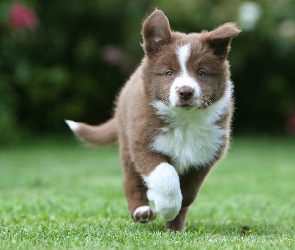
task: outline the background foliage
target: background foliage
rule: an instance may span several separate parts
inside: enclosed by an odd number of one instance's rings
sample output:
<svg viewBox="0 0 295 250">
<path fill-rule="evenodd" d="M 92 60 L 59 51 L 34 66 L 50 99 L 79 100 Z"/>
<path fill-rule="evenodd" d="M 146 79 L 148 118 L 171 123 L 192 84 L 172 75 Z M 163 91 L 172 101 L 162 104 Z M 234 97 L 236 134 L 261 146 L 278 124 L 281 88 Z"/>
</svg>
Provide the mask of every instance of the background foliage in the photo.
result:
<svg viewBox="0 0 295 250">
<path fill-rule="evenodd" d="M 102 122 L 112 115 L 113 100 L 125 80 L 139 63 L 143 55 L 140 45 L 141 39 L 140 33 L 142 19 L 156 7 L 164 11 L 169 18 L 172 29 L 187 32 L 198 32 L 204 29 L 212 29 L 225 22 L 236 22 L 245 30 L 233 42 L 233 48 L 229 57 L 232 70 L 232 78 L 235 84 L 236 110 L 234 125 L 236 131 L 284 131 L 289 122 L 289 132 L 295 132 L 295 124 L 293 129 L 292 110 L 295 105 L 295 76 L 294 69 L 295 47 L 295 0 L 261 0 L 252 2 L 217 0 L 184 1 L 174 0 L 153 0 L 149 1 L 119 0 L 49 0 L 29 0 L 20 2 L 35 12 L 39 22 L 31 27 L 14 27 L 10 22 L 12 6 L 16 1 L 2 0 L 0 6 L 0 143 L 16 138 L 21 134 L 31 133 L 65 132 L 64 118 L 95 123 Z"/>
</svg>

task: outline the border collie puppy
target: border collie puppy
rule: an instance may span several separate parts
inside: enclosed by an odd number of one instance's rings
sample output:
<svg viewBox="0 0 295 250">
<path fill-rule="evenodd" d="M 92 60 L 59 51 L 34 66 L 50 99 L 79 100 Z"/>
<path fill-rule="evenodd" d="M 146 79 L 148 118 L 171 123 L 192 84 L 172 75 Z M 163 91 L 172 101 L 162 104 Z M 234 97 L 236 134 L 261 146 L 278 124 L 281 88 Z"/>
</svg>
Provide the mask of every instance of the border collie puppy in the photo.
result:
<svg viewBox="0 0 295 250">
<path fill-rule="evenodd" d="M 114 117 L 104 124 L 97 126 L 92 126 L 67 120 L 67 124 L 80 140 L 95 145 L 104 145 L 118 140 L 120 147 L 120 155 L 125 177 L 124 186 L 130 212 L 134 221 L 147 222 L 154 220 L 157 213 L 166 220 L 167 228 L 174 231 L 185 231 L 185 220 L 189 207 L 195 199 L 206 176 L 214 164 L 226 154 L 229 143 L 231 120 L 233 109 L 233 86 L 230 80 L 229 64 L 226 58 L 230 49 L 231 40 L 241 32 L 234 23 L 227 23 L 210 32 L 193 33 L 187 34 L 172 31 L 167 18 L 162 11 L 156 9 L 143 23 L 142 29 L 144 56 L 142 62 L 124 86 L 117 99 Z M 155 211 L 150 207 L 149 202 L 154 202 Z"/>
</svg>

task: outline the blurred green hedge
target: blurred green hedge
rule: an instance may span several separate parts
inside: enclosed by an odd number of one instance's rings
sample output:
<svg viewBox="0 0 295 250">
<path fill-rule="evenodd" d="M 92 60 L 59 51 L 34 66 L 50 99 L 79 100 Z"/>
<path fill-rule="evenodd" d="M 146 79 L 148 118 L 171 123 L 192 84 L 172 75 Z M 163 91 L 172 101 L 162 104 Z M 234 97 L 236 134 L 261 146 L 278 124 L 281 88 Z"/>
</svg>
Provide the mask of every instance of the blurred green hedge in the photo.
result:
<svg viewBox="0 0 295 250">
<path fill-rule="evenodd" d="M 234 40 L 229 59 L 231 63 L 232 77 L 235 84 L 236 110 L 234 125 L 237 131 L 259 131 L 284 130 L 288 114 L 295 105 L 295 74 L 294 69 L 295 47 L 295 1 L 256 1 L 255 3 L 239 1 L 211 0 L 188 1 L 166 0 L 139 1 L 129 0 L 49 0 L 30 0 L 21 2 L 36 12 L 39 19 L 39 25 L 32 29 L 27 28 L 19 29 L 13 28 L 8 22 L 12 5 L 15 1 L 2 0 L 0 4 L 0 43 L 1 47 L 0 64 L 0 143 L 17 137 L 24 132 L 30 134 L 65 131 L 64 119 L 80 120 L 94 124 L 104 121 L 112 115 L 113 101 L 120 88 L 129 75 L 140 62 L 143 54 L 140 44 L 142 40 L 140 35 L 141 23 L 144 17 L 156 7 L 160 8 L 168 16 L 172 29 L 185 32 L 198 32 L 204 29 L 212 29 L 225 22 L 237 22 L 244 30 L 239 37 Z"/>
</svg>

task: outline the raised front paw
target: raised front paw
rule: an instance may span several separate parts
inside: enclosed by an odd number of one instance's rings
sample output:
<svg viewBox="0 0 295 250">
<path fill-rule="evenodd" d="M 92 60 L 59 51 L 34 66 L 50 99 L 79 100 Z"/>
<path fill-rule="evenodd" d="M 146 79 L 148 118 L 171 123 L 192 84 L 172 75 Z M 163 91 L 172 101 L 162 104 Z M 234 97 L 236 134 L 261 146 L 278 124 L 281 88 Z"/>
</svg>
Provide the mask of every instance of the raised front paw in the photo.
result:
<svg viewBox="0 0 295 250">
<path fill-rule="evenodd" d="M 148 176 L 144 178 L 148 188 L 147 196 L 150 201 L 154 202 L 155 206 L 156 212 L 160 214 L 165 220 L 170 221 L 174 219 L 180 211 L 182 202 L 182 196 L 181 192 L 180 187 L 179 177 L 174 167 L 167 163 L 162 163 L 156 167 L 154 171 Z"/>
<path fill-rule="evenodd" d="M 148 196 L 149 200 L 154 202 L 156 212 L 160 214 L 160 216 L 164 218 L 166 221 L 170 221 L 174 219 L 180 211 L 182 202 L 182 197 L 180 189 L 178 190 L 174 188 L 174 190 L 170 190 L 170 192 L 160 193 L 156 193 L 152 190 L 148 190 Z"/>
<path fill-rule="evenodd" d="M 132 216 L 134 221 L 137 222 L 145 223 L 154 220 L 156 218 L 156 214 L 152 209 L 150 206 L 140 206 L 133 212 L 133 216 Z"/>
</svg>

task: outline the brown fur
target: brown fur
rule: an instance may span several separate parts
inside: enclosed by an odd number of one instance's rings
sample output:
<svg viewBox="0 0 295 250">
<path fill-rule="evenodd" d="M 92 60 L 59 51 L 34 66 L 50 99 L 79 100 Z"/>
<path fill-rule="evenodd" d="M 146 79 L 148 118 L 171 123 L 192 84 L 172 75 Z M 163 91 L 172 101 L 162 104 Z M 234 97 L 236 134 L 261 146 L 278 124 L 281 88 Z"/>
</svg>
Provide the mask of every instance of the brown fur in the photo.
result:
<svg viewBox="0 0 295 250">
<path fill-rule="evenodd" d="M 169 105 L 169 91 L 172 81 L 169 77 L 163 77 L 167 71 L 172 70 L 177 77 L 180 73 L 180 67 L 175 52 L 178 46 L 187 43 L 191 44 L 191 55 L 187 63 L 187 68 L 191 76 L 197 80 L 204 94 L 200 109 L 204 109 L 219 100 L 224 94 L 227 82 L 230 78 L 229 65 L 226 58 L 230 48 L 231 39 L 237 35 L 240 31 L 234 24 L 228 23 L 210 32 L 204 31 L 200 33 L 185 34 L 171 31 L 168 20 L 162 11 L 156 10 L 143 22 L 142 34 L 144 39 L 143 46 L 146 55 L 137 69 L 123 88 L 118 98 L 114 118 L 102 125 L 94 127 L 79 123 L 80 127 L 75 132 L 77 136 L 83 140 L 92 144 L 103 145 L 118 139 L 120 147 L 120 154 L 125 176 L 124 186 L 130 212 L 135 221 L 140 220 L 140 216 L 133 213 L 139 206 L 148 206 L 147 189 L 142 177 L 149 176 L 158 165 L 164 162 L 171 163 L 170 157 L 150 149 L 150 145 L 157 134 L 161 133 L 159 129 L 167 126 L 169 122 L 158 115 L 150 101 L 161 101 Z M 182 208 L 177 216 L 171 221 L 167 222 L 167 228 L 176 231 L 183 231 L 185 227 L 185 218 L 189 207 L 196 197 L 203 181 L 215 162 L 225 154 L 229 143 L 231 117 L 233 109 L 232 101 L 226 112 L 216 123 L 221 128 L 225 131 L 223 142 L 213 160 L 201 167 L 193 166 L 184 173 L 180 174 L 180 184 L 182 196 Z M 151 211 L 141 214 L 141 218 L 148 220 L 154 219 L 155 214 Z M 197 75 L 198 69 L 207 72 L 207 77 L 202 78 Z M 180 100 L 180 104 L 191 104 L 189 100 Z"/>
</svg>

